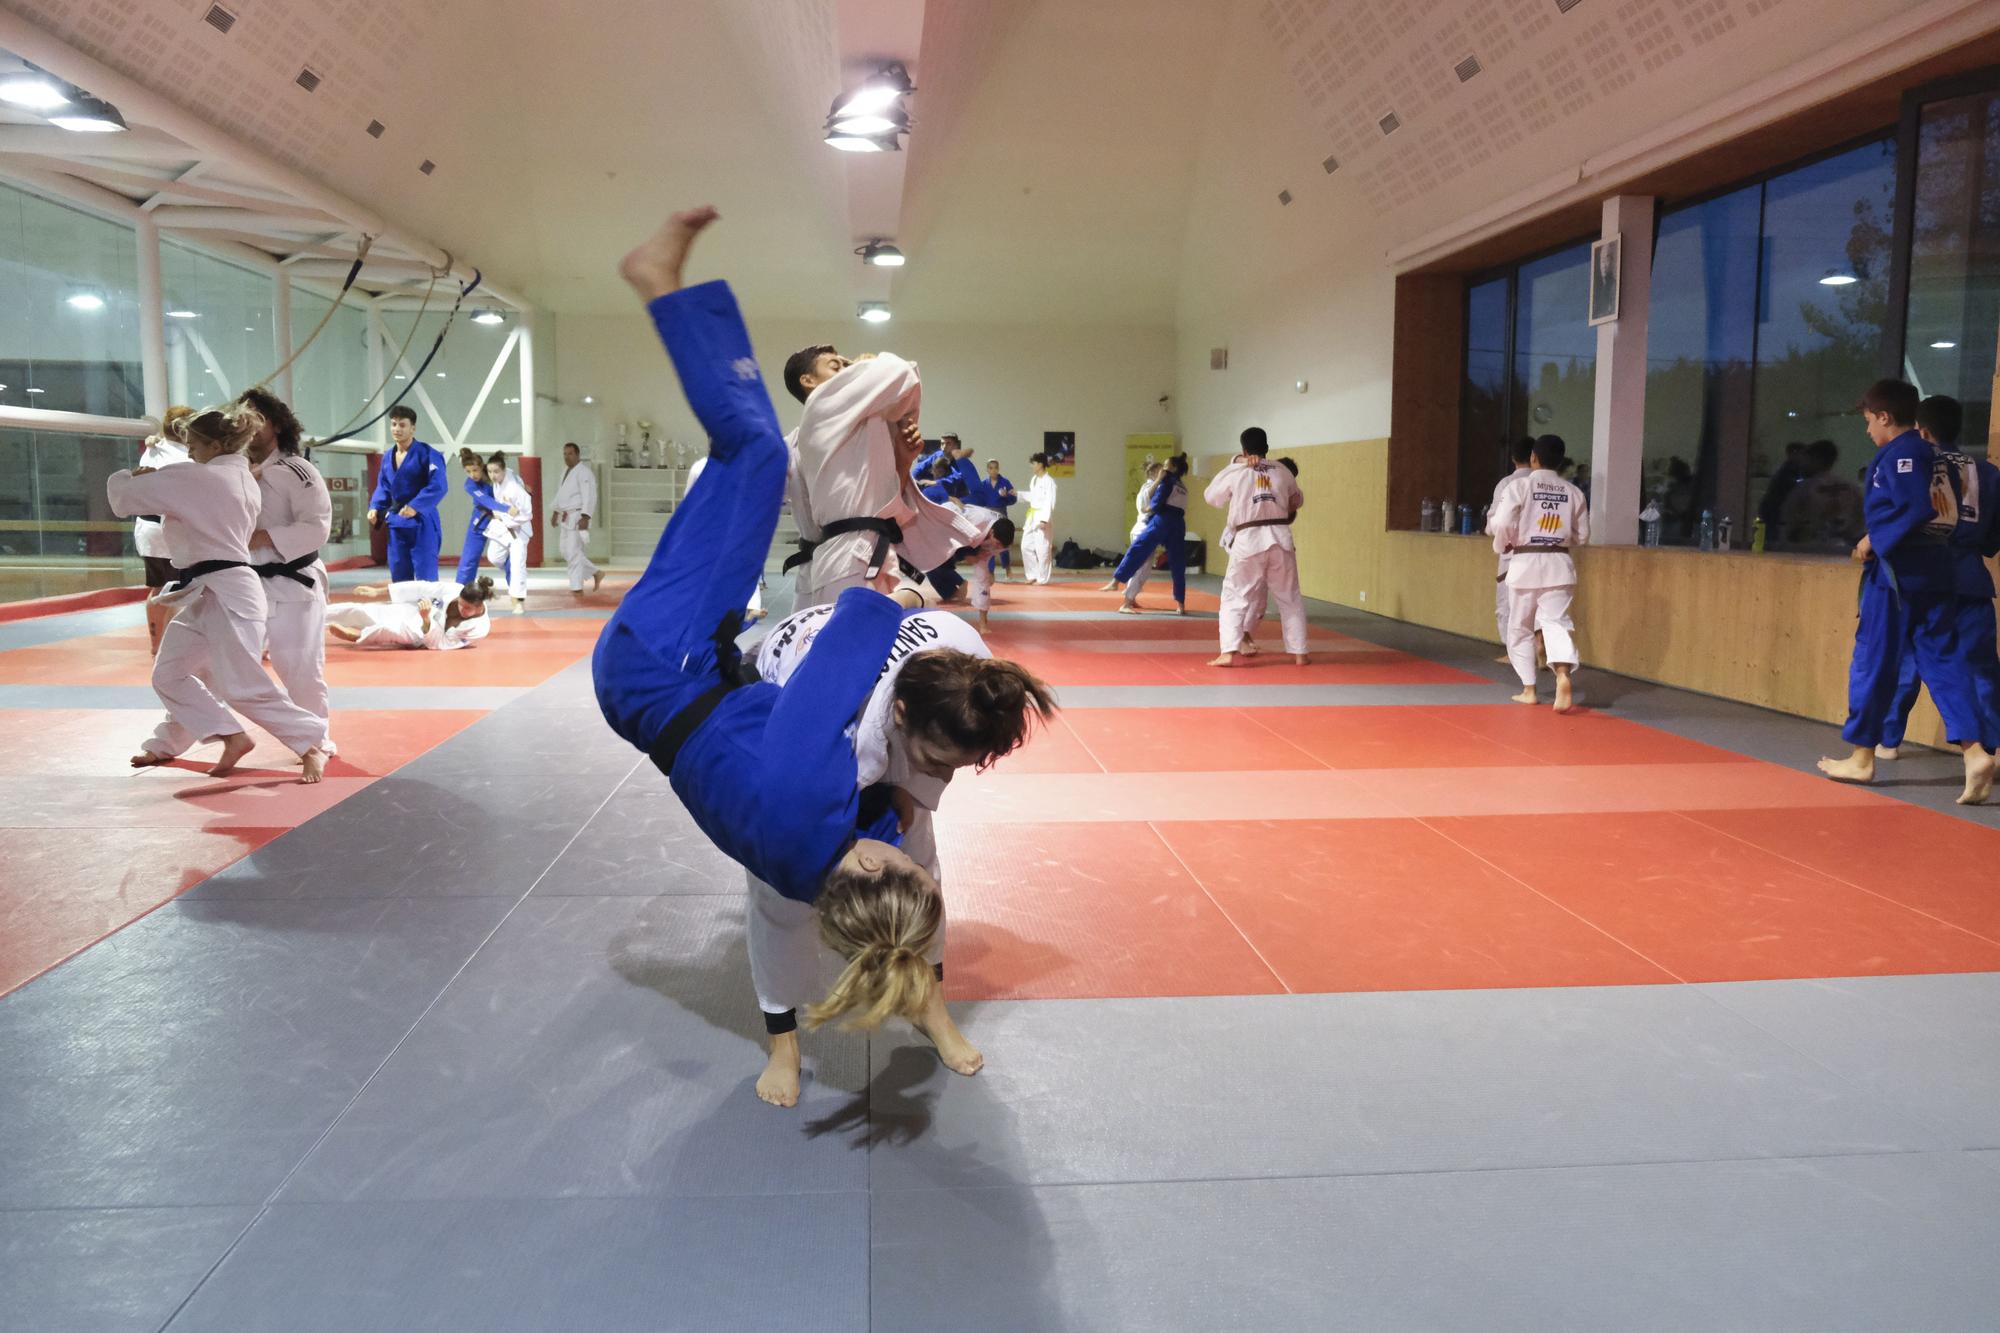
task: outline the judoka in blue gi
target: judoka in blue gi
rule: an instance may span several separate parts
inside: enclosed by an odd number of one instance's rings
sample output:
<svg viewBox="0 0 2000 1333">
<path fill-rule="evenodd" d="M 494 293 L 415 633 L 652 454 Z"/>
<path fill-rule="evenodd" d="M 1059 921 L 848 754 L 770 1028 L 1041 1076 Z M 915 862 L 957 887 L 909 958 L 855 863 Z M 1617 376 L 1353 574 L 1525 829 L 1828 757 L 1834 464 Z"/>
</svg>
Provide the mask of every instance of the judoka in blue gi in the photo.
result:
<svg viewBox="0 0 2000 1333">
<path fill-rule="evenodd" d="M 806 1012 L 814 1025 L 845 1016 L 866 1028 L 894 1015 L 918 1019 L 938 991 L 926 954 L 942 922 L 937 882 L 896 845 L 912 804 L 901 789 L 857 790 L 857 762 L 850 730 L 888 663 L 904 621 L 904 607 L 870 588 L 843 591 L 811 654 L 781 687 L 762 681 L 742 661 L 735 638 L 769 550 L 785 493 L 789 455 L 731 291 L 719 281 L 681 289 L 681 266 L 691 241 L 717 214 L 704 208 L 676 215 L 624 261 L 620 271 L 647 304 L 693 410 L 713 441 L 706 477 L 675 510 L 645 571 L 614 612 L 593 651 L 593 678 L 602 713 L 615 731 L 652 758 L 706 836 L 781 896 L 816 906 L 821 939 L 848 961 L 827 1000 Z"/>
<path fill-rule="evenodd" d="M 449 486 L 444 456 L 431 445 L 415 438 L 416 413 L 400 404 L 389 412 L 392 448 L 382 456 L 380 470 L 367 515 L 369 525 L 386 525 L 391 582 L 436 581 L 441 538 L 438 508 Z"/>
<path fill-rule="evenodd" d="M 1854 749 L 1846 758 L 1823 758 L 1818 765 L 1823 774 L 1840 781 L 1867 782 L 1874 778 L 1876 752 L 1895 701 L 1904 650 L 1910 650 L 1945 724 L 1947 738 L 1963 750 L 1966 776 L 1959 804 L 1982 804 L 1991 793 L 1996 761 L 1983 742 L 1985 729 L 1958 624 L 1955 563 L 1951 543 L 1964 497 L 1962 476 L 1937 462 L 1937 453 L 1915 428 L 1920 396 L 1913 385 L 1884 379 L 1871 386 L 1860 404 L 1869 436 L 1878 449 L 1864 473 L 1863 500 L 1867 532 L 1852 554 L 1863 563 L 1855 644 L 1850 670 L 1849 710 L 1842 736 Z"/>
<path fill-rule="evenodd" d="M 1001 517 L 1012 518 L 1008 511 L 1018 498 L 1016 489 L 1011 481 L 1004 476 L 997 460 L 989 459 L 985 465 L 987 486 L 993 497 L 993 507 L 999 511 Z M 997 558 L 1001 568 L 1011 573 L 1011 549 L 1002 549 Z"/>
<path fill-rule="evenodd" d="M 1186 571 L 1185 528 L 1187 492 L 1183 481 L 1190 467 L 1186 453 L 1177 454 L 1168 460 L 1152 493 L 1147 521 L 1112 574 L 1114 583 L 1128 586 L 1138 571 L 1162 544 L 1166 549 L 1172 581 L 1174 599 L 1179 614 L 1185 615 Z M 1119 612 L 1139 614 L 1134 591 L 1129 586 Z"/>
<path fill-rule="evenodd" d="M 468 523 L 456 576 L 460 585 L 474 583 L 487 545 L 487 530 L 496 513 L 506 515 L 510 508 L 495 497 L 494 487 L 488 476 L 485 460 L 471 449 L 461 449 L 459 460 L 465 473 L 463 487 L 473 506 Z M 500 567 L 503 583 L 509 573 L 504 559 Z"/>
<path fill-rule="evenodd" d="M 1939 395 L 1922 401 L 1917 414 L 1918 431 L 1934 448 L 1933 471 L 1943 468 L 1958 474 L 1957 520 L 1950 538 L 1954 571 L 1954 620 L 1983 725 L 1982 743 L 1990 752 L 2000 748 L 2000 648 L 1995 644 L 1994 585 L 1985 559 L 2000 553 L 2000 469 L 1983 459 L 1973 459 L 1958 450 L 1963 411 L 1956 399 Z M 1876 757 L 1896 760 L 1922 683 L 1914 650 L 1905 643 L 1896 693 Z M 1934 505 L 1950 483 L 1940 477 L 1933 482 Z"/>
</svg>

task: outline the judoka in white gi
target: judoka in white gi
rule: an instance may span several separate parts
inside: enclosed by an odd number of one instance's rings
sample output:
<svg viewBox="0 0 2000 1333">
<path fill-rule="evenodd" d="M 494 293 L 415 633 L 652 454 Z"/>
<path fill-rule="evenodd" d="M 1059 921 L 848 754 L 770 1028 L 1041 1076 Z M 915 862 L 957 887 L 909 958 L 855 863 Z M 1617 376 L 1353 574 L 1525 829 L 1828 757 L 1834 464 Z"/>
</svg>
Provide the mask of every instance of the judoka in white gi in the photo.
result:
<svg viewBox="0 0 2000 1333">
<path fill-rule="evenodd" d="M 557 490 L 550 519 L 559 534 L 559 550 L 566 563 L 570 592 L 582 594 L 586 580 L 593 592 L 601 585 L 603 574 L 588 557 L 589 532 L 598 507 L 598 489 L 593 469 L 581 460 L 580 447 L 574 443 L 566 443 L 563 448 L 565 471 Z M 699 461 L 689 479 L 690 487 L 700 465 Z"/>
<path fill-rule="evenodd" d="M 172 617 L 172 608 L 159 602 L 160 592 L 173 580 L 174 571 L 159 515 L 141 515 L 134 520 L 134 546 L 143 563 L 148 594 L 147 619 L 151 653 L 157 654 L 165 626 Z M 163 414 L 159 433 L 148 436 L 144 442 L 138 466 L 153 470 L 188 462 L 188 450 L 177 434 L 180 425 L 194 414 L 194 409 L 175 405 Z"/>
<path fill-rule="evenodd" d="M 1488 536 L 1494 535 L 1493 519 L 1498 515 L 1507 496 L 1525 486 L 1533 470 L 1531 460 L 1534 443 L 1532 438 L 1524 437 L 1510 446 L 1509 455 L 1515 469 L 1496 484 L 1488 511 L 1486 530 Z M 1506 580 L 1511 558 L 1509 553 L 1503 552 L 1498 555 L 1498 565 L 1495 581 L 1495 607 L 1496 629 L 1504 651 L 1498 661 L 1512 661 L 1506 650 L 1510 605 Z"/>
<path fill-rule="evenodd" d="M 1035 453 L 1030 459 L 1033 476 L 1026 494 L 1028 509 L 1021 538 L 1025 580 L 1030 583 L 1047 584 L 1051 581 L 1053 568 L 1052 520 L 1057 500 L 1057 483 L 1048 472 L 1048 459 L 1044 453 Z"/>
<path fill-rule="evenodd" d="M 487 461 L 487 471 L 496 501 L 507 506 L 507 514 L 494 513 L 486 531 L 488 561 L 504 569 L 515 615 L 526 611 L 528 557 L 533 528 L 534 502 L 531 494 L 516 472 L 508 468 L 504 453 L 496 451 Z"/>
<path fill-rule="evenodd" d="M 1566 714 L 1573 706 L 1571 675 L 1578 663 L 1570 611 L 1578 575 L 1571 550 L 1588 542 L 1588 510 L 1581 491 L 1558 474 L 1566 459 L 1566 447 L 1560 436 L 1544 435 L 1534 442 L 1531 473 L 1524 485 L 1504 494 L 1489 524 L 1496 553 L 1511 555 L 1506 576 L 1509 607 L 1506 644 L 1510 660 L 1524 688 L 1514 699 L 1523 704 L 1536 704 L 1537 659 L 1535 637 L 1539 632 L 1556 679 L 1555 711 Z"/>
<path fill-rule="evenodd" d="M 1128 544 L 1137 540 L 1147 523 L 1153 492 L 1164 465 L 1156 461 L 1146 464 L 1144 478 L 1136 496 L 1136 508 L 1135 521 L 1128 535 Z M 1135 601 L 1149 580 L 1152 572 L 1152 560 L 1142 562 L 1125 585 L 1126 600 Z M 1107 592 L 1119 590 L 1120 585 L 1114 577 L 1097 590 Z"/>
<path fill-rule="evenodd" d="M 1305 499 L 1290 470 L 1268 460 L 1268 438 L 1263 428 L 1251 427 L 1240 434 L 1241 453 L 1219 472 L 1204 492 L 1207 503 L 1227 511 L 1224 540 L 1231 559 L 1222 586 L 1218 623 L 1221 653 L 1210 665 L 1229 668 L 1265 611 L 1267 595 L 1278 604 L 1285 647 L 1298 665 L 1309 665 L 1307 616 L 1300 590 L 1292 522 Z"/>
<path fill-rule="evenodd" d="M 266 650 L 272 668 L 294 702 L 330 725 L 324 653 L 328 575 L 319 552 L 330 536 L 332 509 L 328 487 L 315 465 L 300 455 L 301 425 L 286 403 L 265 390 L 251 389 L 238 398 L 236 410 L 256 427 L 246 452 L 259 487 L 262 509 L 249 547 L 256 572 L 263 581 L 268 608 Z M 329 755 L 339 752 L 330 735 L 322 746 Z"/>
<path fill-rule="evenodd" d="M 359 648 L 449 651 L 469 647 L 489 634 L 491 623 L 486 606 L 494 592 L 494 579 L 481 575 L 476 582 L 461 585 L 451 581 L 407 581 L 358 586 L 355 595 L 385 604 L 334 604 L 327 613 L 328 632 L 335 638 Z"/>
<path fill-rule="evenodd" d="M 903 564 L 920 572 L 941 567 L 960 549 L 981 546 L 990 525 L 926 500 L 908 471 L 922 447 L 916 421 L 922 398 L 917 366 L 891 353 L 849 359 L 821 344 L 792 354 L 784 369 L 785 386 L 806 409 L 791 443 L 793 510 L 802 532 L 816 531 L 808 605 L 830 604 L 845 588 L 867 586 L 889 593 L 904 581 Z M 795 496 L 807 496 L 808 513 L 802 516 Z"/>
<path fill-rule="evenodd" d="M 250 421 L 213 408 L 189 419 L 182 428 L 191 463 L 158 470 L 120 470 L 107 480 L 107 494 L 114 514 L 159 514 L 178 578 L 161 599 L 176 609 L 153 664 L 152 683 L 169 714 L 130 762 L 137 768 L 168 763 L 195 745 L 219 740 L 224 748 L 210 775 L 229 774 L 255 745 L 230 709 L 238 709 L 302 758 L 304 783 L 320 782 L 325 763 L 326 722 L 298 706 L 261 665 L 268 608 L 262 581 L 252 567 L 249 545 L 262 506 L 259 488 L 243 452 L 256 428 Z"/>
</svg>

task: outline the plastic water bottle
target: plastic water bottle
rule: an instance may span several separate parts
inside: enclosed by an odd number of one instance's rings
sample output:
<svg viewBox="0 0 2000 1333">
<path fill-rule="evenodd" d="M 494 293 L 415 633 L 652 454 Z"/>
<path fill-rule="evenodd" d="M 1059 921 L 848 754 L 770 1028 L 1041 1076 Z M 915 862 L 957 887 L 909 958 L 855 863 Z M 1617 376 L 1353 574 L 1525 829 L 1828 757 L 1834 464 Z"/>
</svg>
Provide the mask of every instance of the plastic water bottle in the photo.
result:
<svg viewBox="0 0 2000 1333">
<path fill-rule="evenodd" d="M 1656 498 L 1650 498 L 1646 506 L 1639 515 L 1642 526 L 1641 531 L 1641 547 L 1655 548 L 1661 545 L 1661 512 Z"/>
<path fill-rule="evenodd" d="M 1763 517 L 1758 517 L 1752 523 L 1752 539 L 1751 550 L 1755 553 L 1762 553 L 1766 550 L 1768 535 L 1767 525 Z"/>
<path fill-rule="evenodd" d="M 1461 535 L 1470 535 L 1474 533 L 1472 510 L 1470 505 L 1462 502 L 1459 507 L 1458 518 L 1458 530 Z"/>
<path fill-rule="evenodd" d="M 1733 518 L 1725 516 L 1720 522 L 1717 549 L 1725 552 L 1732 549 Z"/>
<path fill-rule="evenodd" d="M 1704 509 L 1701 514 L 1699 522 L 1698 539 L 1699 549 L 1704 552 L 1715 551 L 1716 541 L 1715 521 L 1713 511 Z"/>
<path fill-rule="evenodd" d="M 1439 515 L 1437 500 L 1425 498 L 1422 503 L 1420 531 L 1427 533 L 1437 531 Z"/>
</svg>

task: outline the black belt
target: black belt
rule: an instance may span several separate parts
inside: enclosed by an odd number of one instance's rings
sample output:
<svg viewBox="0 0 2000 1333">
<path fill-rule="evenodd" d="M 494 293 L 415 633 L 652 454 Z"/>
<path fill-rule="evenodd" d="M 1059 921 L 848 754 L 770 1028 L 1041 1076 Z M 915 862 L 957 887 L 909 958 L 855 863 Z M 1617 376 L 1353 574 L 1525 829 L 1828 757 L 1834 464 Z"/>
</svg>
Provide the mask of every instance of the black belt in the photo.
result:
<svg viewBox="0 0 2000 1333">
<path fill-rule="evenodd" d="M 1272 526 L 1290 526 L 1294 522 L 1292 517 L 1253 520 L 1235 526 L 1237 532 L 1252 528 Z"/>
<path fill-rule="evenodd" d="M 902 529 L 896 520 L 881 518 L 847 518 L 833 521 L 822 526 L 822 539 L 857 531 L 877 533 L 877 540 L 870 557 L 866 576 L 871 580 L 877 576 L 887 561 L 893 546 L 904 541 Z"/>
<path fill-rule="evenodd" d="M 308 588 L 317 588 L 317 581 L 303 572 L 320 559 L 319 550 L 315 550 L 291 561 L 259 564 L 252 566 L 260 578 L 268 579 L 280 577 L 288 578 Z"/>
<path fill-rule="evenodd" d="M 229 569 L 250 567 L 248 561 L 220 560 L 200 561 L 186 568 L 175 567 L 175 577 L 162 589 L 163 593 L 176 591 L 207 575 Z"/>
<path fill-rule="evenodd" d="M 781 573 L 788 573 L 810 562 L 819 543 L 801 538 L 796 542 L 797 552 L 786 559 L 781 568 Z"/>
<path fill-rule="evenodd" d="M 761 680 L 756 669 L 743 662 L 734 638 L 741 632 L 741 610 L 729 612 L 718 625 L 715 635 L 719 681 L 669 719 L 647 751 L 649 758 L 661 772 L 671 778 L 674 764 L 682 748 L 709 717 L 730 691 Z"/>
</svg>

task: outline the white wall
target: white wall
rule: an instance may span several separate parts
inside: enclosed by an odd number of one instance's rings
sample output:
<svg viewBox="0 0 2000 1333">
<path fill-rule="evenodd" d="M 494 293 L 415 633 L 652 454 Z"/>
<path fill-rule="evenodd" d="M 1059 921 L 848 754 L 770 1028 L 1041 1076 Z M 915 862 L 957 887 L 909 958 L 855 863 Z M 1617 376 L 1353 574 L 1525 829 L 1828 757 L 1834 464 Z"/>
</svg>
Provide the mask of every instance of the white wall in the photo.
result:
<svg viewBox="0 0 2000 1333">
<path fill-rule="evenodd" d="M 999 325 L 893 324 L 880 328 L 750 320 L 752 339 L 786 430 L 797 424 L 799 408 L 777 382 L 785 358 L 802 345 L 831 341 L 846 351 L 890 350 L 918 361 L 924 381 L 923 429 L 928 437 L 955 431 L 974 451 L 978 463 L 997 456 L 1006 475 L 1025 488 L 1030 454 L 1040 449 L 1044 430 L 1074 430 L 1078 437 L 1078 475 L 1063 481 L 1056 536 L 1100 547 L 1122 546 L 1129 527 L 1129 498 L 1124 495 L 1124 441 L 1127 434 L 1177 430 L 1175 406 L 1157 401 L 1174 392 L 1176 340 L 1172 329 L 1099 327 L 1042 328 Z M 617 422 L 625 421 L 636 444 L 639 419 L 654 423 L 654 434 L 702 444 L 705 438 L 686 407 L 669 363 L 648 320 L 636 308 L 630 317 L 547 315 L 556 366 L 554 392 L 564 402 L 547 415 L 541 451 L 553 456 L 564 439 L 577 439 L 594 459 L 609 461 L 615 448 Z M 599 400 L 591 409 L 581 405 L 586 394 Z"/>
</svg>

